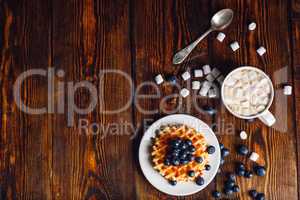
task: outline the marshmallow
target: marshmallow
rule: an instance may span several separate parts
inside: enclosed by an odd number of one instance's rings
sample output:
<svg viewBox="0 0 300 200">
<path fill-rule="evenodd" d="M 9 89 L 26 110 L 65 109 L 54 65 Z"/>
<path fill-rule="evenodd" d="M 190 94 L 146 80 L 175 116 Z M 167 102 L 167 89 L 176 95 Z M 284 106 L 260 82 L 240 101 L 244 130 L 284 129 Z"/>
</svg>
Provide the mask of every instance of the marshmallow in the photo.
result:
<svg viewBox="0 0 300 200">
<path fill-rule="evenodd" d="M 217 93 L 215 89 L 214 90 L 213 88 L 209 90 L 208 93 L 208 97 L 211 98 L 216 98 L 217 97 Z"/>
<path fill-rule="evenodd" d="M 233 77 L 229 77 L 226 82 L 226 85 L 229 86 L 234 86 L 237 80 Z"/>
<path fill-rule="evenodd" d="M 201 96 L 206 96 L 208 92 L 211 87 L 212 84 L 210 82 L 206 81 L 202 84 L 202 86 L 199 93 Z"/>
<path fill-rule="evenodd" d="M 234 52 L 238 50 L 240 47 L 237 41 L 236 41 L 230 44 L 231 49 L 234 51 Z"/>
<path fill-rule="evenodd" d="M 210 73 L 211 71 L 211 69 L 209 65 L 204 65 L 203 68 L 204 75 L 206 75 Z"/>
<path fill-rule="evenodd" d="M 256 112 L 258 113 L 262 112 L 265 108 L 265 106 L 264 105 L 260 105 L 256 107 Z"/>
<path fill-rule="evenodd" d="M 265 54 L 266 53 L 266 49 L 262 46 L 260 47 L 256 50 L 259 55 L 261 56 Z"/>
<path fill-rule="evenodd" d="M 262 100 L 260 102 L 261 104 L 266 106 L 269 102 L 269 98 L 267 97 L 266 97 L 262 98 Z"/>
<path fill-rule="evenodd" d="M 200 88 L 200 81 L 193 81 L 192 84 L 192 89 L 195 90 L 199 90 Z"/>
<path fill-rule="evenodd" d="M 197 77 L 203 77 L 203 71 L 200 69 L 196 69 L 198 70 L 194 70 L 194 76 Z"/>
<path fill-rule="evenodd" d="M 246 140 L 247 138 L 248 137 L 246 132 L 245 131 L 241 131 L 240 133 L 240 137 L 242 140 Z"/>
<path fill-rule="evenodd" d="M 235 92 L 234 96 L 237 98 L 241 98 L 243 95 L 243 90 L 240 88 L 236 88 L 234 92 Z"/>
<path fill-rule="evenodd" d="M 212 72 L 211 73 L 216 79 L 221 73 L 217 68 L 213 68 Z"/>
<path fill-rule="evenodd" d="M 161 74 L 160 74 L 156 76 L 155 77 L 155 81 L 159 86 L 162 82 L 163 83 L 164 80 Z"/>
<path fill-rule="evenodd" d="M 284 96 L 285 95 L 292 95 L 292 86 L 288 85 L 285 85 L 283 89 Z"/>
<path fill-rule="evenodd" d="M 185 81 L 189 79 L 190 79 L 191 76 L 189 72 L 185 72 L 181 75 L 183 79 L 184 81 L 185 79 Z"/>
<path fill-rule="evenodd" d="M 256 29 L 256 24 L 257 23 L 253 22 L 249 24 L 248 27 L 249 30 L 252 31 Z"/>
<path fill-rule="evenodd" d="M 248 101 L 243 101 L 239 104 L 243 107 L 248 108 L 250 107 L 250 102 Z"/>
<path fill-rule="evenodd" d="M 217 36 L 217 40 L 220 42 L 223 42 L 224 38 L 225 40 L 226 35 L 224 33 L 220 32 Z"/>
<path fill-rule="evenodd" d="M 218 77 L 217 80 L 218 81 L 220 85 L 222 85 L 224 81 L 224 76 L 222 75 Z"/>
<path fill-rule="evenodd" d="M 249 158 L 251 160 L 255 162 L 259 159 L 259 155 L 255 152 L 252 152 Z"/>
<path fill-rule="evenodd" d="M 213 82 L 215 79 L 215 78 L 212 74 L 208 74 L 206 77 L 206 78 L 209 82 Z"/>
<path fill-rule="evenodd" d="M 190 91 L 188 89 L 184 88 L 180 91 L 180 93 L 183 98 L 187 97 L 190 93 Z"/>
</svg>

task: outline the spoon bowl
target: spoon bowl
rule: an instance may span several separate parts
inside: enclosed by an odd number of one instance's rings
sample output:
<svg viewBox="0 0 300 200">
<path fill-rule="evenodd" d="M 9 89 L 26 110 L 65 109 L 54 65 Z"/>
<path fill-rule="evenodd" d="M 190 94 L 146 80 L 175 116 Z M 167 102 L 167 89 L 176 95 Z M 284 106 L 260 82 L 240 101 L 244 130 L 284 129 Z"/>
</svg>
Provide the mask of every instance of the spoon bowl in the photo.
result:
<svg viewBox="0 0 300 200">
<path fill-rule="evenodd" d="M 229 26 L 233 19 L 234 14 L 232 10 L 230 9 L 225 9 L 221 10 L 214 15 L 211 20 L 211 28 L 215 30 L 222 30 Z"/>
</svg>

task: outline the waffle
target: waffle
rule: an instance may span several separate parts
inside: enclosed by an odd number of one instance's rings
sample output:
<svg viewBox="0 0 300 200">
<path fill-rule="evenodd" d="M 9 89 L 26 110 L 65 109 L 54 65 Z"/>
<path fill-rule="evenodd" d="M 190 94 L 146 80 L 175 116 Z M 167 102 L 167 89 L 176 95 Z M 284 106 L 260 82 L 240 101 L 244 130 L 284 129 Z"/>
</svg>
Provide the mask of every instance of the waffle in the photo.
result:
<svg viewBox="0 0 300 200">
<path fill-rule="evenodd" d="M 151 155 L 152 155 L 152 161 L 155 169 L 164 177 L 169 180 L 176 180 L 177 182 L 190 181 L 194 181 L 198 176 L 202 176 L 205 169 L 205 167 L 208 163 L 208 153 L 206 152 L 207 144 L 203 135 L 192 128 L 188 127 L 184 125 L 174 125 L 170 126 L 161 127 L 161 128 L 158 132 L 156 137 L 154 138 Z M 194 153 L 194 156 L 199 156 L 203 158 L 203 162 L 200 164 L 195 161 L 192 161 L 187 164 L 183 165 L 175 166 L 168 166 L 164 165 L 165 156 L 167 151 L 168 141 L 174 138 L 188 139 L 191 140 L 196 150 Z M 196 173 L 194 177 L 188 177 L 188 171 L 192 170 Z"/>
</svg>

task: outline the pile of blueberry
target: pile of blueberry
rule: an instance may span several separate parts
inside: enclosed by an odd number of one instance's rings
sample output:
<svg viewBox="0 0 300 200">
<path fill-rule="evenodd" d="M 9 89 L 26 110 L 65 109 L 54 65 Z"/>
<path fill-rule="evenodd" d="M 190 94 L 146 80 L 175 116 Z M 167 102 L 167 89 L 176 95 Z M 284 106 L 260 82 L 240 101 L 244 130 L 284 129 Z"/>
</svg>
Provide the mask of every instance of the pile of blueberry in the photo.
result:
<svg viewBox="0 0 300 200">
<path fill-rule="evenodd" d="M 193 161 L 194 161 L 200 164 L 203 162 L 203 158 L 199 156 L 194 156 L 194 151 L 195 153 L 196 149 L 191 140 L 187 139 L 178 138 L 174 138 L 174 139 L 169 140 L 167 149 L 164 162 L 164 165 L 169 166 L 176 166 L 185 165 Z M 196 178 L 196 184 L 199 185 L 203 185 L 204 183 L 204 179 L 200 176 Z M 208 154 L 212 154 L 216 151 L 214 146 L 208 146 L 207 148 L 207 152 Z M 195 176 L 195 171 L 191 170 L 189 171 L 188 172 L 188 176 L 193 177 Z M 169 181 L 171 185 L 175 185 L 178 183 L 174 180 Z M 211 165 L 205 165 L 205 168 L 207 171 L 211 169 Z"/>
<path fill-rule="evenodd" d="M 225 157 L 227 157 L 230 153 L 229 149 L 228 149 L 221 143 L 220 142 L 221 156 L 221 160 L 220 164 L 223 165 L 225 162 Z"/>
</svg>

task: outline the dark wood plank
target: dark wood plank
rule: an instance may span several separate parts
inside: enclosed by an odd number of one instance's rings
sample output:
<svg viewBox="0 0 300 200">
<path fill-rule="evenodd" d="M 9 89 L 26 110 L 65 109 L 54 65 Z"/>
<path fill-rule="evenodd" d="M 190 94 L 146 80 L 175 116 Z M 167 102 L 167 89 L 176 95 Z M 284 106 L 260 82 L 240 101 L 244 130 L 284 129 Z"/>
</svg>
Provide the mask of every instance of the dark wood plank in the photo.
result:
<svg viewBox="0 0 300 200">
<path fill-rule="evenodd" d="M 185 82 L 181 80 L 181 73 L 188 69 L 192 74 L 192 69 L 199 68 L 204 64 L 208 64 L 208 55 L 207 40 L 204 40 L 195 50 L 187 62 L 179 66 L 172 66 L 172 57 L 174 53 L 194 40 L 209 27 L 209 1 L 176 1 L 172 2 L 168 1 L 163 2 L 161 1 L 133 1 L 133 29 L 136 64 L 136 86 L 137 88 L 147 81 L 153 81 L 154 76 L 160 73 L 164 75 L 177 75 L 179 86 L 191 89 L 191 81 Z M 169 101 L 162 103 L 163 99 L 169 95 L 179 93 L 180 88 L 173 87 L 167 84 L 164 84 L 157 89 L 161 92 L 161 96 L 155 99 L 139 99 L 135 102 L 145 110 L 150 111 L 157 109 L 156 112 L 149 114 L 144 112 L 140 109 L 136 109 L 135 115 L 136 123 L 142 125 L 148 122 L 147 125 L 159 118 L 168 114 L 175 113 L 186 113 L 195 115 L 208 122 L 212 122 L 212 118 L 198 111 L 195 107 L 194 102 L 199 106 L 207 104 L 207 99 L 194 100 L 195 96 L 191 96 L 184 99 L 178 96 L 173 97 Z M 139 170 L 137 170 L 136 177 L 136 188 L 139 199 L 176 199 L 176 197 L 171 197 L 160 192 L 151 186 L 146 180 Z M 179 199 L 208 199 L 211 193 L 209 189 L 192 196 L 186 197 Z M 138 94 L 155 94 L 156 92 L 153 86 L 147 86 L 138 91 Z M 147 127 L 140 126 L 144 128 L 139 133 L 139 137 L 136 141 L 136 149 L 138 149 L 140 138 Z M 212 183 L 210 188 L 214 188 L 214 183 Z"/>
<path fill-rule="evenodd" d="M 27 70 L 37 68 L 46 69 L 49 63 L 49 56 L 51 49 L 49 42 L 51 30 L 51 13 L 49 1 L 1 1 L 1 65 L 0 79 L 1 91 L 1 108 L 0 163 L 1 176 L 0 180 L 1 194 L 0 199 L 49 199 L 52 197 L 50 176 L 51 166 L 51 138 L 50 131 L 51 123 L 47 115 L 41 115 L 41 116 L 26 114 L 18 109 L 13 97 L 13 86 L 15 81 L 20 74 Z M 47 93 L 43 93 L 47 88 L 47 82 L 44 77 L 37 76 L 27 78 L 23 83 L 23 86 L 20 92 L 21 100 L 27 105 L 34 108 L 45 106 L 47 103 Z"/>
<path fill-rule="evenodd" d="M 212 38 L 213 51 L 212 55 L 213 60 L 217 66 L 221 66 L 224 72 L 242 65 L 252 65 L 260 68 L 270 75 L 275 86 L 276 92 L 275 100 L 271 109 L 275 114 L 277 121 L 276 125 L 272 128 L 268 128 L 257 120 L 253 123 L 248 123 L 233 117 L 221 106 L 222 114 L 217 116 L 218 120 L 224 120 L 226 124 L 233 124 L 235 128 L 235 132 L 231 135 L 222 134 L 227 130 L 222 128 L 220 140 L 234 152 L 236 144 L 245 143 L 250 149 L 259 153 L 261 157 L 260 164 L 266 165 L 268 171 L 266 177 L 256 177 L 251 180 L 247 180 L 239 177 L 238 182 L 242 191 L 235 197 L 241 199 L 248 199 L 247 190 L 255 188 L 259 191 L 266 193 L 267 199 L 297 199 L 297 182 L 296 178 L 291 178 L 297 175 L 295 158 L 296 160 L 293 127 L 295 126 L 293 112 L 294 110 L 292 98 L 287 98 L 282 94 L 281 85 L 283 83 L 292 81 L 291 59 L 289 37 L 289 23 L 288 4 L 286 1 L 261 1 L 257 2 L 249 1 L 225 1 L 212 1 L 212 7 L 214 11 L 227 7 L 232 8 L 235 12 L 235 19 L 232 25 L 225 31 L 227 37 L 224 43 L 220 44 Z M 232 153 L 228 160 L 229 162 L 223 167 L 223 171 L 233 171 L 233 161 L 237 160 L 245 162 L 248 168 L 254 166 L 247 158 L 243 158 Z M 238 52 L 234 53 L 227 47 L 234 40 L 239 42 L 241 48 Z M 246 142 L 242 142 L 238 137 L 238 133 L 241 129 L 247 131 L 250 137 Z M 267 47 L 267 54 L 262 58 L 257 55 L 255 51 L 261 45 Z M 257 29 L 253 32 L 249 33 L 247 30 L 247 26 L 253 19 L 258 25 Z M 218 181 L 218 189 L 222 189 L 224 179 L 222 176 Z M 283 192 L 279 189 L 283 184 L 288 192 Z"/>
<path fill-rule="evenodd" d="M 135 199 L 132 163 L 131 134 L 130 130 L 119 129 L 115 133 L 113 127 L 109 127 L 115 125 L 119 128 L 126 123 L 132 124 L 131 106 L 122 112 L 115 114 L 104 114 L 105 110 L 117 109 L 125 105 L 131 95 L 126 78 L 114 73 L 107 75 L 101 80 L 99 75 L 102 70 L 109 69 L 120 70 L 131 77 L 130 43 L 128 35 L 129 29 L 128 19 L 129 15 L 128 1 L 123 1 L 120 5 L 113 1 L 70 1 L 66 2 L 55 0 L 53 4 L 53 65 L 64 70 L 65 74 L 62 81 L 71 81 L 75 83 L 86 80 L 90 81 L 97 89 L 98 104 L 90 114 L 75 114 L 74 121 L 76 126 L 67 128 L 67 112 L 63 115 L 54 115 L 53 120 L 54 125 L 53 132 L 53 191 L 57 199 Z M 102 128 L 98 134 L 94 135 L 89 130 L 89 135 L 81 134 L 82 130 L 77 125 L 81 119 L 87 119 L 89 124 L 96 123 Z M 84 109 L 90 102 L 88 90 L 78 90 L 75 96 L 75 104 Z"/>
<path fill-rule="evenodd" d="M 300 165 L 300 131 L 299 127 L 300 123 L 300 107 L 299 109 L 300 101 L 300 93 L 299 95 L 300 87 L 300 56 L 300 51 L 299 47 L 300 41 L 300 21 L 296 20 L 292 20 L 292 37 L 293 57 L 293 71 L 294 83 L 293 81 L 294 88 L 294 99 L 295 111 L 294 116 L 296 120 L 296 127 L 295 125 L 296 130 L 296 134 L 297 154 L 297 164 L 298 173 L 299 173 Z M 300 185 L 298 184 L 298 199 L 300 199 Z M 300 179 L 299 175 L 298 176 L 298 182 L 299 184 Z"/>
</svg>

